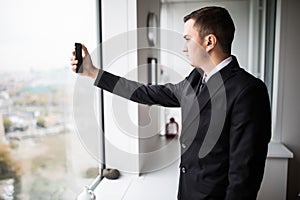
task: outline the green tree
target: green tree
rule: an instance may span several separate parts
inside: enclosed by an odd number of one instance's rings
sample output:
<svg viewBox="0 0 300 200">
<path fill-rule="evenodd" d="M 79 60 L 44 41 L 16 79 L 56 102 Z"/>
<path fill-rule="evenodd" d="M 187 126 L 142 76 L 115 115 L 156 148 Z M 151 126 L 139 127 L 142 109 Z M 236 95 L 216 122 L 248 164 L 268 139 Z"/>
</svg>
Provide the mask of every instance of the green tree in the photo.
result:
<svg viewBox="0 0 300 200">
<path fill-rule="evenodd" d="M 37 125 L 38 127 L 45 128 L 46 126 L 46 122 L 44 118 L 43 117 L 39 117 L 37 120 L 36 126 Z"/>
<path fill-rule="evenodd" d="M 11 150 L 8 144 L 2 143 L 0 145 L 0 179 L 9 178 L 15 177 L 18 172 L 19 172 L 20 166 L 18 166 L 18 163 L 13 160 L 10 153 Z"/>
<path fill-rule="evenodd" d="M 20 189 L 20 184 L 21 166 L 19 161 L 14 160 L 10 153 L 11 151 L 11 149 L 7 143 L 0 143 L 0 180 L 4 179 L 13 178 L 14 180 L 14 186 L 13 199 L 19 200 L 18 196 L 20 193 L 21 187 Z M 1 200 L 1 196 L 0 198 Z"/>
<path fill-rule="evenodd" d="M 3 124 L 5 131 L 6 134 L 10 129 L 12 125 L 12 121 L 8 118 L 9 117 L 3 116 Z"/>
</svg>

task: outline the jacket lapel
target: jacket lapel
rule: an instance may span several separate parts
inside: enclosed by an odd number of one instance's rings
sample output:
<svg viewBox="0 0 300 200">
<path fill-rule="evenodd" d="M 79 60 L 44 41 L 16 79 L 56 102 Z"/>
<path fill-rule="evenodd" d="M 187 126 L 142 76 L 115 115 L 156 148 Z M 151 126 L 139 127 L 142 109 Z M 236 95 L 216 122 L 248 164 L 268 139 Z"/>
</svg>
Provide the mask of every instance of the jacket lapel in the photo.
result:
<svg viewBox="0 0 300 200">
<path fill-rule="evenodd" d="M 193 106 L 199 105 L 199 109 L 194 109 L 192 108 L 187 115 L 183 120 L 183 124 L 186 124 L 187 126 L 194 121 L 206 106 L 208 102 L 214 98 L 219 96 L 217 92 L 225 92 L 225 85 L 226 81 L 232 77 L 240 68 L 236 58 L 235 56 L 232 56 L 233 60 L 226 66 L 218 72 L 211 77 L 208 81 L 206 85 L 201 91 L 193 103 Z M 226 93 L 222 94 L 220 95 L 226 95 Z M 202 79 L 198 79 L 199 82 Z"/>
<path fill-rule="evenodd" d="M 204 109 L 208 102 L 213 98 L 214 98 L 217 93 L 222 87 L 225 88 L 225 82 L 235 74 L 239 68 L 239 65 L 235 57 L 233 56 L 232 55 L 233 59 L 232 62 L 231 62 L 226 66 L 218 72 L 211 77 L 208 81 L 206 85 L 200 93 L 198 99 L 200 110 L 200 112 Z M 203 99 L 202 97 L 203 95 Z"/>
</svg>

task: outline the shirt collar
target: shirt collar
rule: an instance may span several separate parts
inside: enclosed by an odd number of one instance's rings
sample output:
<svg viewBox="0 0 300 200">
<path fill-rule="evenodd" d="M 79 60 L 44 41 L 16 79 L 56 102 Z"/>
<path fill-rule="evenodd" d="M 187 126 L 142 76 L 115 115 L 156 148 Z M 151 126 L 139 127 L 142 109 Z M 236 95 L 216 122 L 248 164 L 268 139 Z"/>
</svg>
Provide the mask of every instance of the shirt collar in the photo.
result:
<svg viewBox="0 0 300 200">
<path fill-rule="evenodd" d="M 221 70 L 223 68 L 229 64 L 232 60 L 232 56 L 229 56 L 229 57 L 225 59 L 221 62 L 206 75 L 205 73 L 204 75 L 204 79 L 206 83 L 209 79 L 210 78 L 215 74 Z"/>
</svg>

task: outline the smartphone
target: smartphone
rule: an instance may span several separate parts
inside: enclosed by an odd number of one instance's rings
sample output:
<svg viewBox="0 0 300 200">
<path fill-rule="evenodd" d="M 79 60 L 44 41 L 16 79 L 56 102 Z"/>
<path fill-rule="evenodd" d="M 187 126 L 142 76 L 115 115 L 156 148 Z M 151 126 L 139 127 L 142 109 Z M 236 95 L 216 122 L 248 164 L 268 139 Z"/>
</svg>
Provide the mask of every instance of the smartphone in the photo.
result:
<svg viewBox="0 0 300 200">
<path fill-rule="evenodd" d="M 82 55 L 82 44 L 80 43 L 75 43 L 75 54 L 76 60 L 78 60 L 77 68 L 76 69 L 76 73 L 81 73 L 83 72 L 83 68 L 82 64 L 83 60 Z"/>
</svg>

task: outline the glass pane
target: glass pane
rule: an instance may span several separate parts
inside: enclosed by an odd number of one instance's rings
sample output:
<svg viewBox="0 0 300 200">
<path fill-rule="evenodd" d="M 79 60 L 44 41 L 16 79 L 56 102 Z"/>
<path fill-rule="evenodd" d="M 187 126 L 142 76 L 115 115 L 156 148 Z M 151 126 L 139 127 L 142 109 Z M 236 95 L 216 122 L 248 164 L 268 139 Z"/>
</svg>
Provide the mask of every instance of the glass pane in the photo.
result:
<svg viewBox="0 0 300 200">
<path fill-rule="evenodd" d="M 83 187 L 91 182 L 90 178 L 95 178 L 98 173 L 98 163 L 86 152 L 77 136 L 72 114 L 73 91 L 77 75 L 72 72 L 69 66 L 69 58 L 75 42 L 81 42 L 87 45 L 91 49 L 96 47 L 96 1 L 66 0 L 62 1 L 56 0 L 47 1 L 31 0 L 24 1 L 20 0 L 0 1 L 0 25 L 1 29 L 0 38 L 0 119 L 0 199 L 74 199 Z"/>
<path fill-rule="evenodd" d="M 276 7 L 277 1 L 275 0 L 267 0 L 266 25 L 266 39 L 265 66 L 265 70 L 264 79 L 266 84 L 268 88 L 269 94 L 272 103 L 272 101 L 273 85 L 273 81 L 274 61 L 275 39 L 275 34 L 276 14 Z"/>
</svg>

